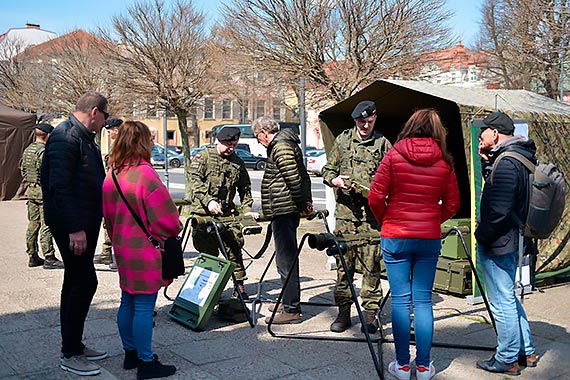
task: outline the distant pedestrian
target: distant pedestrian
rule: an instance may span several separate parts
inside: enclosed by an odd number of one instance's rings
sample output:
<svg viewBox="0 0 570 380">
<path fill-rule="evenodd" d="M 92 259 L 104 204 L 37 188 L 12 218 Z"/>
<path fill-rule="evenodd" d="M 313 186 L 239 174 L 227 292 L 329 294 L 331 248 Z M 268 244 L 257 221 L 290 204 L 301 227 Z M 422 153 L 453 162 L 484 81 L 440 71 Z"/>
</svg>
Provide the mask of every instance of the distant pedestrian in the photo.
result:
<svg viewBox="0 0 570 380">
<path fill-rule="evenodd" d="M 434 324 L 432 297 L 432 291 L 441 244 L 441 223 L 452 217 L 460 209 L 460 195 L 451 157 L 446 146 L 446 131 L 436 111 L 432 109 L 420 109 L 411 116 L 402 129 L 394 146 L 383 159 L 372 181 L 369 197 L 370 207 L 381 227 L 381 247 L 392 296 L 392 327 L 395 343 L 396 359 L 389 364 L 388 371 L 398 379 L 409 380 L 411 375 L 410 360 L 410 313 L 413 306 L 416 353 L 416 380 L 430 380 L 436 372 L 430 358 Z"/>
<path fill-rule="evenodd" d="M 176 372 L 176 366 L 161 364 L 152 349 L 153 314 L 158 292 L 162 286 L 168 284 L 162 277 L 162 258 L 160 249 L 155 247 L 135 219 L 119 192 L 119 187 L 133 212 L 140 218 L 148 232 L 160 243 L 173 236 L 177 236 L 182 228 L 177 209 L 167 189 L 150 162 L 150 151 L 153 144 L 149 128 L 140 121 L 126 121 L 120 128 L 108 162 L 110 168 L 103 185 L 103 202 L 106 225 L 113 244 L 119 276 L 121 292 L 121 302 L 117 316 L 119 332 L 125 352 L 123 368 L 127 370 L 137 368 L 137 379 L 149 379 L 170 376 Z M 114 173 L 118 186 L 113 178 Z"/>
<path fill-rule="evenodd" d="M 43 266 L 44 269 L 62 269 L 64 266 L 62 262 L 56 258 L 52 235 L 48 227 L 45 222 L 41 187 L 40 180 L 42 162 L 45 149 L 45 145 L 54 127 L 48 124 L 43 123 L 35 126 L 35 141 L 24 150 L 20 166 L 21 173 L 23 178 L 28 184 L 27 200 L 28 227 L 26 233 L 26 251 L 29 259 L 28 266 L 31 267 Z M 38 235 L 40 244 L 44 259 L 40 258 L 38 254 Z"/>
<path fill-rule="evenodd" d="M 487 361 L 482 360 L 477 362 L 478 367 L 490 372 L 504 373 L 508 375 L 519 375 L 521 367 L 536 367 L 538 359 L 526 314 L 515 293 L 515 274 L 518 266 L 520 233 L 518 221 L 525 221 L 528 213 L 529 173 L 525 166 L 517 159 L 507 156 L 498 161 L 492 180 L 489 176 L 497 158 L 504 152 L 515 152 L 536 163 L 536 147 L 534 141 L 521 135 L 514 135 L 515 128 L 513 120 L 503 112 L 493 112 L 482 121 L 479 142 L 479 148 L 485 181 L 481 198 L 480 215 L 475 233 L 477 241 L 477 261 L 482 271 L 487 295 L 489 300 L 497 331 L 497 352 Z"/>
<path fill-rule="evenodd" d="M 62 342 L 60 367 L 64 370 L 80 375 L 95 375 L 100 373 L 100 367 L 91 361 L 107 358 L 107 353 L 86 347 L 83 342 L 84 324 L 98 283 L 93 261 L 102 219 L 102 185 L 104 177 L 104 169 L 99 147 L 95 141 L 96 134 L 100 131 L 109 115 L 108 100 L 102 95 L 91 90 L 80 97 L 72 114 L 55 128 L 47 142 L 42 166 L 41 179 L 46 224 L 50 227 L 65 265 L 61 296 L 60 315 Z"/>
<path fill-rule="evenodd" d="M 313 211 L 313 206 L 311 192 L 311 182 L 303 160 L 303 156 L 299 146 L 300 140 L 298 135 L 291 129 L 279 130 L 279 124 L 272 118 L 268 116 L 263 116 L 252 122 L 252 129 L 258 141 L 267 148 L 267 161 L 261 185 L 262 208 L 264 216 L 271 219 L 271 226 L 274 236 L 276 265 L 283 285 L 292 267 L 292 272 L 287 286 L 283 290 L 283 310 L 274 316 L 273 323 L 280 324 L 297 323 L 301 322 L 299 264 L 297 256 L 297 229 L 299 225 L 301 215 L 307 215 Z M 265 322 L 270 322 L 268 317 Z"/>
</svg>

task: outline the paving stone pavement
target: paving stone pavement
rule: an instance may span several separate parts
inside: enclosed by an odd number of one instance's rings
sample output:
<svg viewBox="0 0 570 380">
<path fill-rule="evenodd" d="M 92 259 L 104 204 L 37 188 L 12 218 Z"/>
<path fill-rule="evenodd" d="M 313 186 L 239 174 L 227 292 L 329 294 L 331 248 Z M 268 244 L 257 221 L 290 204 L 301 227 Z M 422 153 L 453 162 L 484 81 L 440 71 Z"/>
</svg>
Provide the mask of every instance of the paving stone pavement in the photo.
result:
<svg viewBox="0 0 570 380">
<path fill-rule="evenodd" d="M 229 323 L 214 314 L 202 332 L 196 332 L 170 319 L 167 314 L 171 303 L 161 292 L 158 299 L 153 341 L 154 349 L 164 363 L 176 365 L 179 371 L 169 379 L 279 379 L 300 380 L 319 379 L 334 380 L 378 378 L 367 343 L 276 338 L 269 334 L 263 317 L 269 315 L 266 302 L 262 304 L 258 324 L 252 329 L 248 323 Z M 0 202 L 0 279 L 0 379 L 74 379 L 79 377 L 59 369 L 60 342 L 59 313 L 59 300 L 63 271 L 28 268 L 25 249 L 26 209 L 24 201 Z M 519 379 L 570 379 L 569 283 L 529 294 L 524 303 L 530 322 L 538 352 L 542 357 L 537 367 L 524 370 Z M 94 379 L 136 379 L 136 371 L 122 370 L 123 353 L 116 325 L 116 317 L 120 295 L 118 276 L 104 265 L 96 265 L 99 285 L 86 322 L 85 341 L 88 345 L 109 351 L 109 357 L 99 362 L 104 370 Z M 495 338 L 483 304 L 469 305 L 464 298 L 434 292 L 435 343 L 494 346 Z M 491 374 L 475 368 L 475 361 L 490 357 L 491 352 L 442 347 L 433 347 L 432 359 L 438 372 L 434 379 L 465 379 L 492 380 L 509 378 L 503 375 Z M 331 302 L 336 272 L 325 270 L 326 254 L 305 247 L 300 256 L 303 301 Z M 305 306 L 303 310 L 303 323 L 290 326 L 273 326 L 273 332 L 298 335 L 331 336 L 328 327 L 336 315 L 335 307 Z M 245 260 L 249 264 L 246 288 L 249 294 L 255 294 L 257 282 L 268 262 L 272 249 L 271 245 L 265 255 L 257 260 Z M 271 264 L 262 288 L 262 296 L 276 299 L 280 286 L 274 264 Z M 299 234 L 325 231 L 321 221 L 302 221 Z M 264 235 L 246 236 L 246 249 L 253 255 L 261 245 Z M 388 301 L 381 314 L 386 338 L 391 338 L 390 303 Z M 353 328 L 339 336 L 362 338 L 359 321 L 353 306 Z M 381 348 L 384 366 L 394 358 L 394 345 L 386 342 Z M 178 278 L 167 292 L 171 296 L 175 296 L 183 281 Z M 189 246 L 186 253 L 188 268 L 196 254 Z M 228 298 L 232 292 L 227 286 L 221 298 Z M 393 378 L 385 371 L 385 379 Z"/>
</svg>

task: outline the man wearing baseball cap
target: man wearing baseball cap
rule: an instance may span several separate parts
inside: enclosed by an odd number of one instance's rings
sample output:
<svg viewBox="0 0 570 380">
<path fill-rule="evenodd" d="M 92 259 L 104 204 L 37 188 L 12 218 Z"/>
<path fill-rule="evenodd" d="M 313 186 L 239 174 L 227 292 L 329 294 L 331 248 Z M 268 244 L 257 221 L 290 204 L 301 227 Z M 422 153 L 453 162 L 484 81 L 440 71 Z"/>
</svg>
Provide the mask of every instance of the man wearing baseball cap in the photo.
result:
<svg viewBox="0 0 570 380">
<path fill-rule="evenodd" d="M 353 127 L 345 130 L 336 138 L 332 148 L 327 154 L 328 161 L 322 171 L 324 183 L 333 188 L 337 202 L 335 213 L 337 234 L 352 234 L 359 233 L 379 237 L 380 228 L 368 204 L 368 191 L 374 175 L 384 155 L 391 147 L 390 142 L 378 131 L 374 130 L 377 114 L 375 101 L 366 100 L 358 103 L 351 114 L 354 123 Z M 377 315 L 382 297 L 382 290 L 380 282 L 380 266 L 381 254 L 378 244 L 352 248 L 345 256 L 350 272 L 346 274 L 337 256 L 337 280 L 334 292 L 335 302 L 339 309 L 338 316 L 329 328 L 334 332 L 343 332 L 352 325 L 350 313 L 353 302 L 347 278 L 353 279 L 355 272 L 363 273 L 363 278 L 360 294 L 364 311 L 365 325 L 360 328 L 374 334 L 379 326 Z"/>
<path fill-rule="evenodd" d="M 495 163 L 498 157 L 505 152 L 518 153 L 536 164 L 536 147 L 534 141 L 520 135 L 514 135 L 515 127 L 512 119 L 504 112 L 493 112 L 481 121 L 474 124 L 482 129 L 479 138 L 479 149 L 483 170 L 483 175 L 486 181 L 482 191 L 480 213 L 475 234 L 477 241 L 477 260 L 486 285 L 486 291 L 494 318 L 497 332 L 497 348 L 495 354 L 488 360 L 477 361 L 477 367 L 490 372 L 512 375 L 519 375 L 521 367 L 535 367 L 538 361 L 528 321 L 525 312 L 515 294 L 515 275 L 518 264 L 519 254 L 520 234 L 517 220 L 525 221 L 528 213 L 529 173 L 525 166 L 515 158 L 507 156 Z M 492 178 L 488 177 L 496 164 Z"/>
<path fill-rule="evenodd" d="M 209 216 L 226 216 L 239 215 L 240 211 L 233 201 L 237 190 L 241 204 L 241 212 L 245 215 L 250 215 L 256 218 L 260 215 L 252 210 L 253 199 L 251 191 L 251 181 L 243 160 L 234 153 L 242 131 L 237 127 L 225 126 L 218 132 L 215 143 L 210 145 L 194 158 L 189 168 L 192 199 L 191 212 L 196 215 Z M 241 251 L 244 245 L 244 238 L 240 229 L 235 226 L 222 230 L 221 235 L 225 249 L 231 262 L 235 264 L 234 274 L 236 279 L 234 297 L 239 292 L 244 299 L 249 299 L 243 283 L 247 279 Z M 207 232 L 205 227 L 199 226 L 192 230 L 193 243 L 196 250 L 218 257 L 219 251 L 217 240 Z"/>
<path fill-rule="evenodd" d="M 44 220 L 42 194 L 40 182 L 40 174 L 45 144 L 54 128 L 49 124 L 43 123 L 35 125 L 35 141 L 24 150 L 20 166 L 23 179 L 28 183 L 28 200 L 27 205 L 28 221 L 28 227 L 26 233 L 26 249 L 29 259 L 28 266 L 31 267 L 43 266 L 44 269 L 60 269 L 64 267 L 62 262 L 56 258 L 52 235 Z M 41 249 L 45 259 L 40 258 L 38 254 L 38 236 Z"/>
</svg>

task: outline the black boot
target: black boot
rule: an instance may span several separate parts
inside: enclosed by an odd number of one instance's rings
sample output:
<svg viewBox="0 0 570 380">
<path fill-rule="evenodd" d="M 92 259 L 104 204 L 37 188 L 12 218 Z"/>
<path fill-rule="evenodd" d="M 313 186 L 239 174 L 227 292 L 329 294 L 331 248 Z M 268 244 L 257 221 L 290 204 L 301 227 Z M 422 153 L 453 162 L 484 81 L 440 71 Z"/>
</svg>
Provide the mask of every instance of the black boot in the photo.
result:
<svg viewBox="0 0 570 380">
<path fill-rule="evenodd" d="M 172 365 L 164 365 L 160 363 L 157 356 L 155 354 L 154 360 L 150 362 L 146 362 L 141 360 L 138 361 L 138 365 L 137 380 L 138 380 L 167 377 L 173 375 L 176 371 L 176 367 Z"/>
<path fill-rule="evenodd" d="M 344 305 L 339 307 L 339 312 L 334 322 L 331 324 L 330 329 L 333 332 L 339 332 L 337 333 L 343 332 L 347 329 L 352 325 L 350 313 L 351 305 Z"/>
<path fill-rule="evenodd" d="M 29 267 L 33 267 L 42 266 L 44 263 L 44 259 L 43 259 L 36 255 L 29 257 L 29 261 L 28 265 Z"/>
<path fill-rule="evenodd" d="M 128 370 L 133 369 L 138 367 L 138 355 L 136 350 L 125 350 L 125 355 L 123 365 L 123 369 Z"/>
<path fill-rule="evenodd" d="M 55 256 L 51 256 L 46 258 L 42 268 L 46 269 L 64 269 L 64 263 L 56 258 Z"/>
<path fill-rule="evenodd" d="M 371 311 L 363 311 L 365 323 L 365 325 L 361 326 L 361 332 L 365 332 L 364 331 L 365 326 L 369 334 L 371 334 L 376 332 L 378 330 L 379 326 L 378 320 L 376 317 L 377 312 Z"/>
</svg>

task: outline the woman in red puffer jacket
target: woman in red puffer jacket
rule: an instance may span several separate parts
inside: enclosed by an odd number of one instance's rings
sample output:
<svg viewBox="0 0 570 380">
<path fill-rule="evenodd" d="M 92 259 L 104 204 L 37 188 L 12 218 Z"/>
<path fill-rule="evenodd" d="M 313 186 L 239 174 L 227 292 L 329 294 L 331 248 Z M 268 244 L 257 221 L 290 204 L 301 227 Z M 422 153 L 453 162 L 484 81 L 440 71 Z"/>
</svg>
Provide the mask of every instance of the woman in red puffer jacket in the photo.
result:
<svg viewBox="0 0 570 380">
<path fill-rule="evenodd" d="M 388 371 L 399 379 L 408 380 L 411 374 L 409 345 L 410 339 L 410 309 L 413 305 L 416 346 L 416 375 L 419 380 L 430 380 L 436 372 L 430 358 L 433 330 L 432 290 L 438 257 L 441 249 L 441 223 L 455 215 L 460 206 L 460 197 L 452 159 L 446 148 L 446 132 L 436 111 L 432 109 L 422 109 L 415 112 L 405 124 L 394 147 L 384 157 L 372 181 L 369 197 L 369 205 L 381 228 L 381 246 L 392 296 L 392 320 L 397 358 L 388 365 Z"/>
</svg>

